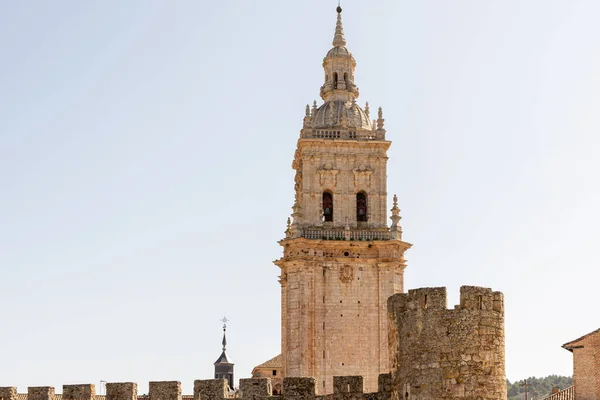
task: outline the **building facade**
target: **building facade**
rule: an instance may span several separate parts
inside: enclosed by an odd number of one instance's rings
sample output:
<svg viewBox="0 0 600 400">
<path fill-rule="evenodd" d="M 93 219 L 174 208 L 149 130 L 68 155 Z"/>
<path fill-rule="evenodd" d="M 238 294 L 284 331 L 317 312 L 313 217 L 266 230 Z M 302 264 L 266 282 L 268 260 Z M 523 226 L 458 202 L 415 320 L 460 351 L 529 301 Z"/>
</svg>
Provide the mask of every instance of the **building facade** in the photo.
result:
<svg viewBox="0 0 600 400">
<path fill-rule="evenodd" d="M 562 347 L 573 353 L 573 378 L 575 399 L 580 400 L 600 400 L 600 328 L 573 341 L 566 343 Z"/>
<path fill-rule="evenodd" d="M 318 393 L 332 393 L 334 376 L 363 375 L 366 391 L 376 391 L 379 374 L 389 372 L 387 298 L 404 290 L 403 275 L 406 264 L 403 253 L 412 246 L 403 241 L 397 200 L 394 196 L 390 228 L 387 219 L 387 151 L 392 143 L 386 139 L 382 109 L 378 110 L 376 119 L 372 120 L 368 103 L 363 108 L 356 103 L 359 93 L 354 77 L 356 62 L 346 45 L 342 23 L 342 10 L 339 6 L 333 46 L 323 61 L 324 83 L 319 92 L 324 104 L 307 107 L 292 166 L 295 171 L 295 201 L 284 239 L 280 243 L 283 248 L 283 257 L 274 262 L 280 269 L 282 320 L 282 368 L 284 377 L 316 377 Z"/>
</svg>

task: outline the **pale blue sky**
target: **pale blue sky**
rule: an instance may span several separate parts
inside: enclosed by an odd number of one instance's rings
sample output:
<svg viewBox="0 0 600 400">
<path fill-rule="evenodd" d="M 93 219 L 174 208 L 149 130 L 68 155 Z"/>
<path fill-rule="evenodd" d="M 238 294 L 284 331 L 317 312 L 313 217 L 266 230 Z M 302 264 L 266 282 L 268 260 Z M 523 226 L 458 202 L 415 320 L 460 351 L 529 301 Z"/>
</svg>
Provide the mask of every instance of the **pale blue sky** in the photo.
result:
<svg viewBox="0 0 600 400">
<path fill-rule="evenodd" d="M 275 1 L 31 1 L 5 1 L 0 4 L 0 293 L 0 386 L 15 385 L 23 392 L 27 386 L 106 381 L 137 381 L 143 394 L 149 380 L 182 380 L 184 391 L 191 394 L 193 379 L 210 377 L 220 350 L 220 319 L 226 312 L 230 322 L 229 353 L 236 363 L 236 377 L 248 377 L 253 366 L 278 354 L 280 337 L 278 268 L 270 262 L 281 255 L 279 246 L 293 199 L 293 174 L 291 163 L 306 104 L 316 99 L 323 79 L 321 60 L 331 46 L 335 20 L 335 0 Z M 447 286 L 454 304 L 462 284 L 489 286 L 506 294 L 507 378 L 571 373 L 571 355 L 560 345 L 600 327 L 597 260 L 600 219 L 600 112 L 599 2 L 595 0 L 419 0 L 345 0 L 344 23 L 348 46 L 358 61 L 356 81 L 361 89 L 360 101 L 384 108 L 390 148 L 388 193 L 398 193 L 405 239 L 415 245 L 407 254 L 406 287 Z"/>
</svg>

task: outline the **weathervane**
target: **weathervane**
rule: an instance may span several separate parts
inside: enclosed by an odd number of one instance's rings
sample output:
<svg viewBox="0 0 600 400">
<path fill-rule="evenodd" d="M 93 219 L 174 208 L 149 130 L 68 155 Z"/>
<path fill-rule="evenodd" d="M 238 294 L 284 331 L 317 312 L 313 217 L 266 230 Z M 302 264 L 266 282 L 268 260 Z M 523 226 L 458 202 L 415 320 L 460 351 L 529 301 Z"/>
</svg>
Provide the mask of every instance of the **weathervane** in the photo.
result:
<svg viewBox="0 0 600 400">
<path fill-rule="evenodd" d="M 223 323 L 223 330 L 226 330 L 227 325 L 227 321 L 228 323 L 229 321 L 226 317 L 225 315 L 220 321 Z"/>
</svg>

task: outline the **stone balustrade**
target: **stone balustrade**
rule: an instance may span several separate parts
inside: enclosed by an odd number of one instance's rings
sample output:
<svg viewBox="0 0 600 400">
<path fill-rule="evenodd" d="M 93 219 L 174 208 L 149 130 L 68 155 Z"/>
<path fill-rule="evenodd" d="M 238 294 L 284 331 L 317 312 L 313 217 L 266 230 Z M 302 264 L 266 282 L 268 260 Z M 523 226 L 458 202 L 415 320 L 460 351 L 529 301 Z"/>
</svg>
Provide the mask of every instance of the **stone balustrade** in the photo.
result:
<svg viewBox="0 0 600 400">
<path fill-rule="evenodd" d="M 325 139 L 354 140 L 385 140 L 385 135 L 376 131 L 360 130 L 344 130 L 331 128 L 333 129 L 304 129 L 301 136 L 302 138 Z"/>
<path fill-rule="evenodd" d="M 392 236 L 389 231 L 379 230 L 369 230 L 351 229 L 347 230 L 343 229 L 326 229 L 310 228 L 308 229 L 303 229 L 301 233 L 302 238 L 310 239 L 333 240 L 365 241 L 382 240 L 391 240 Z"/>
</svg>

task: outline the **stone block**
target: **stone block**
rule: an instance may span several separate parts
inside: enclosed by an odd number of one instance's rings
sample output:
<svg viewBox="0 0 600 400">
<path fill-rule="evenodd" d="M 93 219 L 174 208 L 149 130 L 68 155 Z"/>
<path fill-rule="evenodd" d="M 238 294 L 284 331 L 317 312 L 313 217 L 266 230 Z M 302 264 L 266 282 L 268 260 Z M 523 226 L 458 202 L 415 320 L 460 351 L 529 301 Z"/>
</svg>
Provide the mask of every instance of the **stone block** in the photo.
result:
<svg viewBox="0 0 600 400">
<path fill-rule="evenodd" d="M 258 400 L 272 395 L 272 391 L 271 380 L 268 378 L 255 378 L 251 379 L 240 379 L 240 389 L 241 395 L 244 400 Z"/>
<path fill-rule="evenodd" d="M 17 396 L 17 388 L 15 387 L 0 387 L 0 400 L 16 400 Z"/>
<path fill-rule="evenodd" d="M 63 389 L 62 400 L 94 400 L 96 395 L 95 388 L 94 384 L 83 384 L 81 385 L 63 385 Z"/>
<path fill-rule="evenodd" d="M 55 387 L 28 387 L 28 395 L 27 400 L 55 400 Z"/>
<path fill-rule="evenodd" d="M 378 392 L 391 392 L 392 388 L 392 378 L 391 373 L 388 373 L 384 374 L 380 374 L 378 378 Z"/>
<path fill-rule="evenodd" d="M 149 382 L 149 400 L 181 400 L 182 396 L 181 383 L 177 381 L 164 381 L 160 382 Z"/>
<path fill-rule="evenodd" d="M 283 395 L 286 400 L 306 400 L 315 398 L 316 390 L 316 383 L 315 379 L 311 377 L 309 378 L 287 377 L 283 379 Z"/>
<path fill-rule="evenodd" d="M 334 394 L 343 393 L 363 393 L 364 389 L 362 376 L 333 376 L 333 384 Z"/>
<path fill-rule="evenodd" d="M 211 380 L 198 380 L 194 381 L 194 400 L 219 400 L 227 397 L 228 391 L 228 383 L 226 379 L 213 379 Z"/>
<path fill-rule="evenodd" d="M 138 392 L 137 383 L 126 382 L 124 383 L 106 383 L 106 400 L 137 400 L 138 396 Z"/>
</svg>

